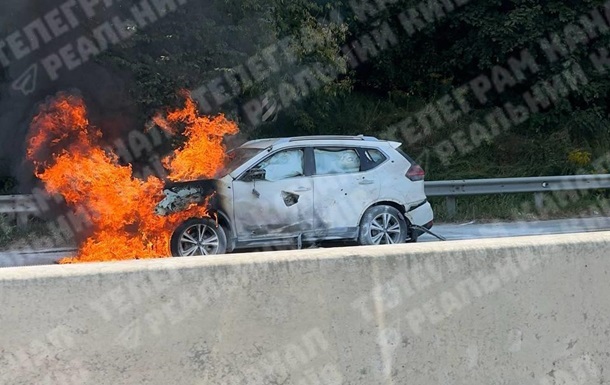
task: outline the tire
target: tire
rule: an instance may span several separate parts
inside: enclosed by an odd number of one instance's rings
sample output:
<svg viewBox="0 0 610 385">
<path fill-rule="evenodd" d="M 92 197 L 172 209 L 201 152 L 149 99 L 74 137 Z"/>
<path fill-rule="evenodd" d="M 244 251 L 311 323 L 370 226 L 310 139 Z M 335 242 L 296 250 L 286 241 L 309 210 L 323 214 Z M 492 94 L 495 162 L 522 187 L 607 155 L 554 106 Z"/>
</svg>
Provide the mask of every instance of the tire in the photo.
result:
<svg viewBox="0 0 610 385">
<path fill-rule="evenodd" d="M 220 225 L 224 231 L 227 242 L 226 243 L 226 248 L 225 253 L 233 253 L 235 249 L 235 242 L 233 239 L 232 232 L 227 227 L 227 226 Z"/>
<path fill-rule="evenodd" d="M 407 223 L 403 215 L 395 208 L 390 206 L 381 205 L 371 207 L 365 212 L 361 221 L 358 241 L 362 245 L 400 244 L 406 241 L 408 234 L 408 228 Z"/>
<path fill-rule="evenodd" d="M 227 241 L 226 234 L 222 226 L 218 225 L 212 218 L 194 218 L 186 221 L 179 226 L 172 235 L 170 243 L 171 254 L 175 257 L 199 256 L 225 254 L 227 249 Z"/>
</svg>

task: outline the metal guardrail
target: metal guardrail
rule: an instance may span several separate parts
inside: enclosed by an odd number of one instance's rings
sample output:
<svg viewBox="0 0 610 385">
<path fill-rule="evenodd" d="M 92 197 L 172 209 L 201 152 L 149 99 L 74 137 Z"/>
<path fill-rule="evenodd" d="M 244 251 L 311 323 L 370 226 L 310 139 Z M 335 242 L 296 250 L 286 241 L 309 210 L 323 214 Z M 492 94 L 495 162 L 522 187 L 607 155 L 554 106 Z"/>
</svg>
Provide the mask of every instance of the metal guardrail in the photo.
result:
<svg viewBox="0 0 610 385">
<path fill-rule="evenodd" d="M 569 191 L 599 189 L 610 189 L 610 174 L 602 174 L 598 175 L 584 175 L 518 178 L 504 178 L 465 180 L 431 181 L 425 183 L 427 197 L 447 197 L 447 209 L 450 215 L 455 214 L 457 206 L 456 197 L 461 196 L 524 193 L 534 193 L 536 206 L 541 208 L 543 204 L 543 194 L 547 192 L 560 191 Z M 28 216 L 42 214 L 33 196 L 29 195 L 0 195 L 0 214 L 9 214 L 16 215 L 18 224 L 23 226 L 27 221 Z"/>
<path fill-rule="evenodd" d="M 610 174 L 601 174 L 599 175 L 557 176 L 547 177 L 515 178 L 484 179 L 468 180 L 434 181 L 426 182 L 426 195 L 431 196 L 485 195 L 490 194 L 541 192 L 596 189 L 610 188 Z"/>
<path fill-rule="evenodd" d="M 522 193 L 534 193 L 536 208 L 543 208 L 544 193 L 558 191 L 568 191 L 602 189 L 610 188 L 610 174 L 601 174 L 597 175 L 585 175 L 563 176 L 516 178 L 507 178 L 464 180 L 438 181 L 426 182 L 425 186 L 427 197 L 447 197 L 447 209 L 450 216 L 456 213 L 456 198 L 459 196 L 505 194 Z"/>
<path fill-rule="evenodd" d="M 40 215 L 41 211 L 32 195 L 0 195 L 0 214 L 6 214 L 15 217 L 18 226 L 22 227 L 26 226 L 30 215 Z"/>
<path fill-rule="evenodd" d="M 0 213 L 29 213 L 34 214 L 39 212 L 39 209 L 32 195 L 0 195 Z"/>
</svg>

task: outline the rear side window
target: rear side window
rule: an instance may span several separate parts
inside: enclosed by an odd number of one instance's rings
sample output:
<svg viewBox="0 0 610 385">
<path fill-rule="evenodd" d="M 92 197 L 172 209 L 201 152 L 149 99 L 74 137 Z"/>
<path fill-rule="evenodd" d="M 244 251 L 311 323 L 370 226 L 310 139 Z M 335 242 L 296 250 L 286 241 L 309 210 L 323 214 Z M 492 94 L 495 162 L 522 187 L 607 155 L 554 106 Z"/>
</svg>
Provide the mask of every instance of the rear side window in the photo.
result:
<svg viewBox="0 0 610 385">
<path fill-rule="evenodd" d="M 381 151 L 374 149 L 361 149 L 363 157 L 363 161 L 361 167 L 361 171 L 367 171 L 375 168 L 384 162 L 387 158 Z"/>
<path fill-rule="evenodd" d="M 356 150 L 343 148 L 316 148 L 314 151 L 314 155 L 316 166 L 316 175 L 347 174 L 360 172 L 361 163 L 360 158 Z"/>
</svg>

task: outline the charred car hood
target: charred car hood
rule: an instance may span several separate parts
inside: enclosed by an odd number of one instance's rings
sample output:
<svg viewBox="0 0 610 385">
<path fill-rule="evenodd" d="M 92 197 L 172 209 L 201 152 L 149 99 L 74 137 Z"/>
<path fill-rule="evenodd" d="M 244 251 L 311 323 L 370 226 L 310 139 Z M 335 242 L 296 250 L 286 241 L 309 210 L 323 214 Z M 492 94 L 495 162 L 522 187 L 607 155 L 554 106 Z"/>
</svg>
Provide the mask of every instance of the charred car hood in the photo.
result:
<svg viewBox="0 0 610 385">
<path fill-rule="evenodd" d="M 181 211 L 189 207 L 194 203 L 204 203 L 206 198 L 210 198 L 210 204 L 214 205 L 214 200 L 220 181 L 216 179 L 199 180 L 182 182 L 169 183 L 164 186 L 163 192 L 165 196 L 164 199 L 159 202 L 155 208 L 155 213 L 162 216 Z"/>
</svg>

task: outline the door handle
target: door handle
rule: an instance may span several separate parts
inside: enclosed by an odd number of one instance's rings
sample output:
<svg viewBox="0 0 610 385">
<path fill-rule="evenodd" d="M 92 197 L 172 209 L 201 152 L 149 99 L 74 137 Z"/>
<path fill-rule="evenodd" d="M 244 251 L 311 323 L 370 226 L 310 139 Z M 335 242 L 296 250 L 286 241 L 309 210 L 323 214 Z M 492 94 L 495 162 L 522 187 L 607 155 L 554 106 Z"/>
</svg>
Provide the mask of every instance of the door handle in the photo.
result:
<svg viewBox="0 0 610 385">
<path fill-rule="evenodd" d="M 312 190 L 309 188 L 304 187 L 300 187 L 293 191 L 296 192 L 306 192 Z"/>
<path fill-rule="evenodd" d="M 362 185 L 370 185 L 375 183 L 374 181 L 370 180 L 362 180 L 358 183 Z"/>
</svg>

